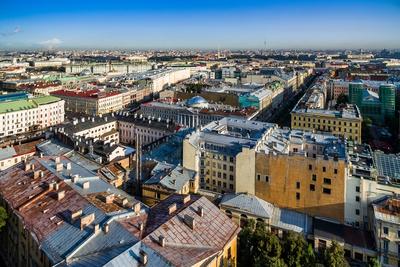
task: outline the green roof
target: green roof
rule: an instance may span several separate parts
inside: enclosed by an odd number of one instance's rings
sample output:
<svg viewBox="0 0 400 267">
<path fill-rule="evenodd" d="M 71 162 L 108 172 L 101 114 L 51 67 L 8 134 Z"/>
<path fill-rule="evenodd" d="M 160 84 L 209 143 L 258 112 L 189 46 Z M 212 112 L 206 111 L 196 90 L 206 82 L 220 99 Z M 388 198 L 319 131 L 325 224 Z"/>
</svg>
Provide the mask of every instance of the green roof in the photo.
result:
<svg viewBox="0 0 400 267">
<path fill-rule="evenodd" d="M 38 107 L 38 105 L 42 105 L 51 103 L 56 102 L 60 100 L 61 99 L 53 96 L 41 96 L 39 97 L 38 97 L 26 100 L 8 101 L 4 102 L 0 102 L 0 114 L 5 113 L 20 111 L 24 110 L 31 109 Z"/>
<path fill-rule="evenodd" d="M 30 100 L 19 100 L 17 101 L 9 101 L 0 103 L 0 113 L 3 113 L 14 112 L 29 109 L 36 108 L 37 106 L 37 104 Z"/>
<path fill-rule="evenodd" d="M 60 98 L 52 96 L 38 96 L 40 97 L 33 98 L 33 101 L 37 103 L 38 105 L 42 105 L 51 103 L 55 102 L 60 101 Z"/>
</svg>

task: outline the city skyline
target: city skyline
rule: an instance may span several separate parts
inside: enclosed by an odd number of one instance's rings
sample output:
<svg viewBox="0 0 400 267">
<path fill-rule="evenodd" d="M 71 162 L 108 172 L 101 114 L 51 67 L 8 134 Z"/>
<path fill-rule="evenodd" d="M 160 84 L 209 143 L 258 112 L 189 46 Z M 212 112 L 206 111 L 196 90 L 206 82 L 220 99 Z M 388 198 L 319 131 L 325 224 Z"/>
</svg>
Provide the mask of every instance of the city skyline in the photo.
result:
<svg viewBox="0 0 400 267">
<path fill-rule="evenodd" d="M 87 49 L 91 48 L 106 49 L 165 49 L 169 48 L 184 49 L 265 49 L 352 49 L 363 48 L 367 49 L 400 48 L 400 36 L 395 33 L 400 22 L 400 3 L 396 1 L 337 1 L 333 3 L 322 3 L 315 1 L 287 1 L 283 3 L 276 1 L 259 1 L 245 2 L 224 0 L 217 3 L 213 1 L 203 1 L 199 3 L 191 3 L 175 1 L 130 2 L 126 1 L 112 2 L 100 1 L 95 3 L 88 1 L 83 3 L 71 0 L 68 4 L 43 1 L 39 4 L 26 2 L 14 3 L 10 1 L 4 3 L 0 15 L 0 49 L 76 48 Z"/>
</svg>

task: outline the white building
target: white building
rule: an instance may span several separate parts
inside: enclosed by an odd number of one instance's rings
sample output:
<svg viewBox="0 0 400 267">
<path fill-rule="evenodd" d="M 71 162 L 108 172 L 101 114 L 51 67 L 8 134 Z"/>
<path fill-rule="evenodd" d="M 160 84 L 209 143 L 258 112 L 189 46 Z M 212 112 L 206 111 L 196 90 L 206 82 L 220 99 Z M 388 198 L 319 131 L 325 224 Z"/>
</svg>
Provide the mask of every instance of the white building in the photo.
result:
<svg viewBox="0 0 400 267">
<path fill-rule="evenodd" d="M 9 101 L 0 102 L 0 137 L 13 136 L 11 135 L 21 134 L 37 130 L 44 129 L 48 127 L 62 123 L 64 120 L 64 101 L 59 98 L 51 96 L 42 96 L 40 97 Z"/>
</svg>

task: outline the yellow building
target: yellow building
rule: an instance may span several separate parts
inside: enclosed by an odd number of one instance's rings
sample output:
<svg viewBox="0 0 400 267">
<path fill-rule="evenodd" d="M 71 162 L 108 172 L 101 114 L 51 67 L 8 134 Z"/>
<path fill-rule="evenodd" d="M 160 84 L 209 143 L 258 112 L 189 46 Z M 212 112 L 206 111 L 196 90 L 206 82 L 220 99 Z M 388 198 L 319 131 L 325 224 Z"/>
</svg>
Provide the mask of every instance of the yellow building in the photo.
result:
<svg viewBox="0 0 400 267">
<path fill-rule="evenodd" d="M 291 113 L 291 128 L 310 131 L 329 132 L 336 136 L 341 137 L 361 143 L 361 137 L 362 117 L 356 105 L 350 105 L 340 110 L 311 109 L 302 110 L 302 109 L 293 110 Z"/>
<path fill-rule="evenodd" d="M 154 168 L 151 172 L 150 178 L 143 182 L 142 187 L 142 196 L 143 200 L 146 204 L 151 206 L 165 199 L 173 193 L 182 194 L 197 193 L 198 187 L 198 179 L 195 172 L 187 169 L 180 166 L 175 166 L 170 164 L 164 163 L 159 162 Z"/>
<path fill-rule="evenodd" d="M 335 219 L 344 223 L 345 176 L 346 170 L 346 163 L 344 159 L 335 159 L 319 155 L 315 157 L 307 157 L 299 153 L 281 154 L 274 155 L 273 153 L 256 153 L 256 180 L 255 184 L 256 196 L 261 198 L 282 208 L 288 208 L 314 216 L 321 216 Z"/>
<path fill-rule="evenodd" d="M 387 196 L 375 201 L 372 205 L 372 211 L 371 222 L 372 230 L 374 234 L 380 261 L 383 266 L 391 266 L 395 267 L 400 265 L 400 196 Z"/>
</svg>

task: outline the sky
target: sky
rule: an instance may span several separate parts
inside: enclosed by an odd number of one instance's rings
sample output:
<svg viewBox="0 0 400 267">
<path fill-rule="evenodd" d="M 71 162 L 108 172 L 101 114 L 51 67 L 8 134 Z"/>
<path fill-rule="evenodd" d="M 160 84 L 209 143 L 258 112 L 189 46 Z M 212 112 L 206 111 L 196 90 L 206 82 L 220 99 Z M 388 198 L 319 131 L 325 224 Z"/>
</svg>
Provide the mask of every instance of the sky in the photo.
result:
<svg viewBox="0 0 400 267">
<path fill-rule="evenodd" d="M 0 17 L 0 49 L 66 48 L 105 49 L 263 49 L 317 49 L 400 48 L 400 0 L 318 0 L 265 0 L 261 1 L 241 0 L 204 0 L 200 1 L 180 0 L 149 0 L 145 1 L 135 0 L 124 1 L 118 0 L 99 1 L 83 0 L 23 0 L 1 0 Z"/>
</svg>

